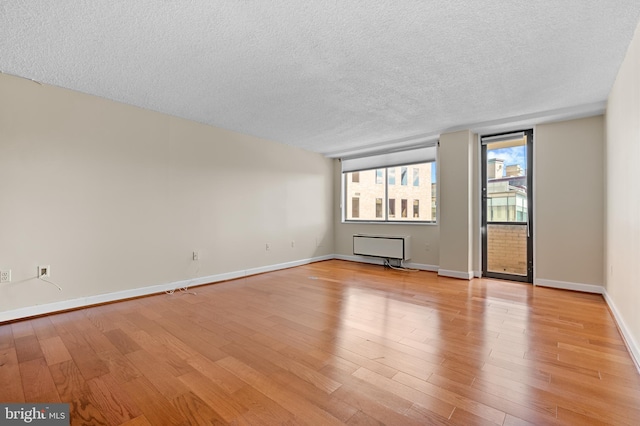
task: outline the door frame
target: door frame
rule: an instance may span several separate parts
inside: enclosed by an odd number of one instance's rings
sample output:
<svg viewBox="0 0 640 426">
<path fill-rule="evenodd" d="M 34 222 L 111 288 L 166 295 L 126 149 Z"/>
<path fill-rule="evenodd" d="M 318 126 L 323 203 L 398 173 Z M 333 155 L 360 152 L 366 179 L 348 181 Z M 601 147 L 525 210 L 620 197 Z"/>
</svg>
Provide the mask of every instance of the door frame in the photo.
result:
<svg viewBox="0 0 640 426">
<path fill-rule="evenodd" d="M 481 236 L 480 240 L 482 256 L 481 261 L 481 274 L 483 277 L 503 279 L 507 280 L 533 283 L 534 267 L 534 245 L 533 241 L 534 237 L 534 227 L 533 182 L 533 129 L 527 129 L 514 131 L 483 135 L 479 137 L 481 165 L 480 166 L 481 172 L 480 193 L 481 203 L 480 222 Z M 519 134 L 520 133 L 526 136 L 527 172 L 527 201 L 528 205 L 527 212 L 528 238 L 527 236 L 527 275 L 520 275 L 492 272 L 487 271 L 488 260 L 487 245 L 487 198 L 486 194 L 487 174 L 487 151 L 486 147 L 488 143 L 495 142 L 495 138 L 506 137 Z M 489 138 L 494 138 L 493 141 L 483 142 Z"/>
</svg>

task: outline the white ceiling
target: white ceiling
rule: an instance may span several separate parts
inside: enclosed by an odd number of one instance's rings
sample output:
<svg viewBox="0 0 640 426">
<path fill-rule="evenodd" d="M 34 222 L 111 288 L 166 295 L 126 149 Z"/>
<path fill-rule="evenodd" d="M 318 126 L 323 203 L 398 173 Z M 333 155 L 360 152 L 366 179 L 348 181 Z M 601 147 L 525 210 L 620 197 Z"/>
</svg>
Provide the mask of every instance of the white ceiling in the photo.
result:
<svg viewBox="0 0 640 426">
<path fill-rule="evenodd" d="M 189 0 L 0 0 L 0 71 L 300 147 L 331 156 L 348 155 L 369 149 L 393 148 L 435 138 L 442 131 L 461 128 L 496 129 L 503 124 L 584 115 L 601 112 L 640 17 L 640 0 L 525 0 L 513 1 L 395 0 L 345 1 L 331 0 Z"/>
</svg>

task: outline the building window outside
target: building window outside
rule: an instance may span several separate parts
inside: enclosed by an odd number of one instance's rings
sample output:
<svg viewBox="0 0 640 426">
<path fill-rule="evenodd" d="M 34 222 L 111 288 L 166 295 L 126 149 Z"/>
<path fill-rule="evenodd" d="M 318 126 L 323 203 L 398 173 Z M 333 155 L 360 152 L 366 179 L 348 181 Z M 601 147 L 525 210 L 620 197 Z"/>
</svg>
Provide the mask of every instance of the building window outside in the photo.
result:
<svg viewBox="0 0 640 426">
<path fill-rule="evenodd" d="M 360 183 L 359 172 L 355 172 L 351 174 L 352 178 L 352 182 L 355 183 Z"/>
<path fill-rule="evenodd" d="M 435 220 L 437 212 L 436 203 L 437 196 L 436 191 L 437 191 L 437 187 L 436 183 L 432 183 L 431 185 L 432 189 L 431 191 L 432 197 L 430 202 L 431 208 L 431 212 L 433 220 Z"/>
<path fill-rule="evenodd" d="M 376 172 L 376 176 L 375 180 L 376 184 L 383 184 L 383 174 L 384 170 L 382 169 L 377 169 Z"/>
<path fill-rule="evenodd" d="M 395 167 L 361 170 L 357 172 L 344 172 L 344 207 L 343 212 L 345 221 L 380 222 L 423 222 L 430 223 L 436 221 L 436 207 L 437 201 L 435 192 L 436 162 L 427 162 L 416 164 L 400 165 Z M 354 173 L 358 173 L 359 182 L 354 183 Z"/>
<path fill-rule="evenodd" d="M 355 197 L 353 197 L 352 200 L 352 217 L 354 218 L 358 218 L 359 216 L 359 198 Z"/>
</svg>

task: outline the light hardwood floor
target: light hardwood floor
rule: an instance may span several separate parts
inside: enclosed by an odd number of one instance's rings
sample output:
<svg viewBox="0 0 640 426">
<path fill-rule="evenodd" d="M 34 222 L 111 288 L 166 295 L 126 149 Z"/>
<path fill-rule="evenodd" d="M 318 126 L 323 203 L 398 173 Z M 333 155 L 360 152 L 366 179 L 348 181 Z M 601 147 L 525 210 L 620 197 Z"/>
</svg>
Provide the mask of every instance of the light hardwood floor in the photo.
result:
<svg viewBox="0 0 640 426">
<path fill-rule="evenodd" d="M 237 424 L 354 425 L 496 424 L 501 425 L 591 424 L 640 425 L 640 377 L 602 297 L 483 278 L 467 281 L 438 277 L 435 273 L 395 271 L 378 266 L 333 260 L 192 289 L 198 294 L 164 294 L 0 325 L 0 402 L 70 402 L 72 424 L 147 425 Z"/>
</svg>

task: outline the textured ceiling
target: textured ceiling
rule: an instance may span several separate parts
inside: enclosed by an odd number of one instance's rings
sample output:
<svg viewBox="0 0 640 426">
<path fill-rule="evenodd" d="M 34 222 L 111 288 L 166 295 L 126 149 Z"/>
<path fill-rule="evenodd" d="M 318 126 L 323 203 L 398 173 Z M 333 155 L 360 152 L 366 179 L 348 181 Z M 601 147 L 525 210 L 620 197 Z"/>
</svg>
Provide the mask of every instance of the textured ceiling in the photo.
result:
<svg viewBox="0 0 640 426">
<path fill-rule="evenodd" d="M 459 128 L 480 128 L 506 122 L 601 111 L 640 17 L 640 0 L 451 1 L 379 0 L 364 1 L 312 0 L 261 1 L 257 0 L 85 0 L 0 0 L 0 71 L 276 141 L 333 156 L 374 148 L 401 146 L 436 137 L 441 131 Z"/>
</svg>

